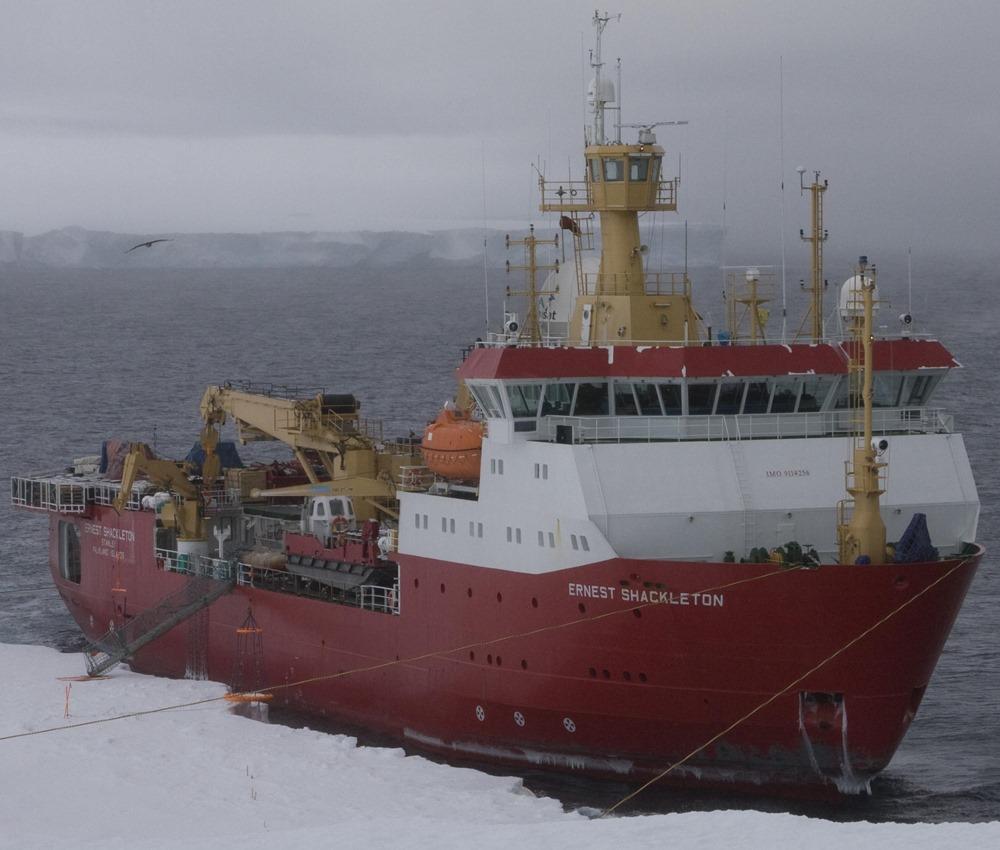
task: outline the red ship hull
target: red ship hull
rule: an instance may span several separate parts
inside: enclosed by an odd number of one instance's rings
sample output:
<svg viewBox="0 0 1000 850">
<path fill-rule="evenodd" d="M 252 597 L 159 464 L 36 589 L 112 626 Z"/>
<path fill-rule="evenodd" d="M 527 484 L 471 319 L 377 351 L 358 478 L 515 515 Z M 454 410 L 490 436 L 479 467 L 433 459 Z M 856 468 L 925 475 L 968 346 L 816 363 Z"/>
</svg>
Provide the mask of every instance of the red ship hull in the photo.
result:
<svg viewBox="0 0 1000 850">
<path fill-rule="evenodd" d="M 649 778 L 696 752 L 670 773 L 667 780 L 791 790 L 806 787 L 859 791 L 887 765 L 913 718 L 982 555 L 981 549 L 966 558 L 927 563 L 783 570 L 773 565 L 668 562 L 621 559 L 535 576 L 400 555 L 400 614 L 394 615 L 240 585 L 136 654 L 131 666 L 142 672 L 179 677 L 198 667 L 220 682 L 229 680 L 237 653 L 236 631 L 250 608 L 263 632 L 262 685 L 274 687 L 274 704 L 350 723 L 452 757 L 623 778 Z M 123 513 L 95 506 L 83 517 L 53 517 L 49 559 L 58 590 L 88 638 L 98 638 L 112 622 L 147 609 L 189 580 L 158 568 L 153 556 L 154 516 L 148 512 Z M 81 525 L 81 582 L 66 581 L 59 572 L 58 522 Z M 126 541 L 108 550 L 94 529 L 124 529 Z"/>
</svg>

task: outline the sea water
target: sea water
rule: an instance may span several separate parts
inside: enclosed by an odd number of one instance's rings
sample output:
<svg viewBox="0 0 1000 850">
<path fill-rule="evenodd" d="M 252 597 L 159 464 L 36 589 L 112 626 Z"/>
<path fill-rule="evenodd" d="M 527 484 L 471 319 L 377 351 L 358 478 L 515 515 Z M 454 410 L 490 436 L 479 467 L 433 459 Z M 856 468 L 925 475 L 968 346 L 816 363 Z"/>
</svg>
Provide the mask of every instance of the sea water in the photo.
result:
<svg viewBox="0 0 1000 850">
<path fill-rule="evenodd" d="M 0 268 L 0 477 L 55 471 L 79 456 L 98 453 L 102 440 L 115 436 L 152 443 L 163 457 L 183 457 L 198 437 L 198 402 L 206 384 L 248 379 L 357 393 L 365 416 L 384 418 L 388 437 L 418 432 L 454 391 L 454 373 L 464 346 L 485 332 L 482 266 L 418 260 L 383 268 L 124 271 Z M 950 410 L 964 435 L 982 500 L 979 539 L 988 549 L 915 721 L 888 769 L 873 783 L 873 795 L 831 806 L 653 789 L 631 801 L 627 811 L 671 811 L 741 807 L 800 812 L 841 819 L 921 821 L 1000 819 L 1000 648 L 996 626 L 1000 587 L 996 569 L 1000 540 L 1000 443 L 996 435 L 1000 401 L 1000 359 L 996 352 L 997 276 L 993 265 L 941 261 L 915 272 L 913 306 L 917 329 L 933 331 L 964 365 L 944 382 L 932 403 Z M 79 632 L 50 585 L 47 566 L 48 525 L 46 519 L 13 510 L 0 498 L 0 642 L 43 644 L 73 651 L 83 647 Z M 530 785 L 571 805 L 608 806 L 632 788 L 548 775 L 528 777 Z M 896 315 L 909 307 L 904 268 L 882 289 L 894 302 L 881 311 L 878 323 L 897 330 Z M 698 306 L 721 290 L 715 271 L 694 273 Z M 490 307 L 494 324 L 500 317 L 503 274 L 495 274 Z"/>
</svg>

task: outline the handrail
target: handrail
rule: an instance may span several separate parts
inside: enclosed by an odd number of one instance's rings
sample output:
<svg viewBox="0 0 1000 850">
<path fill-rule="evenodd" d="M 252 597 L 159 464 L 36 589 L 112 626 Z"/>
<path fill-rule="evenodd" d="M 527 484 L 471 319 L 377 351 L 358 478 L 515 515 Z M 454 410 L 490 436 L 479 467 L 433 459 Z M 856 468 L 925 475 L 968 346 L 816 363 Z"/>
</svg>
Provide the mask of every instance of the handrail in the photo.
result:
<svg viewBox="0 0 1000 850">
<path fill-rule="evenodd" d="M 697 416 L 611 416 L 597 417 L 545 416 L 538 420 L 537 439 L 555 441 L 559 426 L 569 426 L 573 443 L 665 441 L 717 441 L 842 436 L 852 435 L 858 430 L 854 411 L 845 409 L 810 413 L 753 414 Z M 953 433 L 954 417 L 937 408 L 893 408 L 874 410 L 873 432 L 881 434 Z"/>
</svg>

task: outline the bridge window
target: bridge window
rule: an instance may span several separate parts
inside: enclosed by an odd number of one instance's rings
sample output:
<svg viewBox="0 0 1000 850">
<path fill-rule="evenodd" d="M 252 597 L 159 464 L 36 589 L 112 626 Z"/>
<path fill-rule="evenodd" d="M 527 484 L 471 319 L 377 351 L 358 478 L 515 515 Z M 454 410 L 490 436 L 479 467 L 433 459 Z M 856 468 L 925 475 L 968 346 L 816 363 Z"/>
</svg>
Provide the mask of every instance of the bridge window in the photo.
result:
<svg viewBox="0 0 1000 850">
<path fill-rule="evenodd" d="M 609 396 L 607 383 L 582 383 L 578 385 L 573 414 L 575 416 L 601 416 L 608 415 L 609 409 Z"/>
<path fill-rule="evenodd" d="M 773 385 L 774 389 L 771 404 L 771 413 L 777 413 L 794 412 L 798 398 L 800 383 L 797 378 L 780 378 L 774 380 Z"/>
<path fill-rule="evenodd" d="M 625 415 L 638 415 L 638 407 L 633 393 L 632 384 L 619 382 L 616 381 L 614 386 L 615 390 L 615 414 L 620 416 Z"/>
<path fill-rule="evenodd" d="M 650 159 L 649 156 L 636 156 L 634 155 L 629 157 L 629 180 L 632 182 L 645 182 L 648 175 Z"/>
<path fill-rule="evenodd" d="M 658 183 L 660 174 L 661 157 L 656 156 L 652 158 L 652 177 L 651 179 L 653 183 Z"/>
<path fill-rule="evenodd" d="M 662 411 L 659 398 L 655 384 L 645 383 L 639 383 L 632 384 L 638 403 L 641 414 L 646 416 L 661 415 Z"/>
<path fill-rule="evenodd" d="M 541 416 L 552 415 L 569 415 L 571 408 L 575 386 L 571 383 L 552 383 L 545 385 L 542 401 L 541 410 Z"/>
<path fill-rule="evenodd" d="M 680 384 L 662 384 L 659 388 L 665 415 L 682 415 L 682 388 Z"/>
<path fill-rule="evenodd" d="M 534 417 L 538 415 L 538 410 L 543 384 L 532 384 L 518 385 L 512 384 L 507 386 L 507 390 L 513 417 L 518 418 Z"/>
<path fill-rule="evenodd" d="M 688 385 L 688 415 L 710 415 L 713 410 L 717 385 L 713 383 L 693 383 Z"/>
<path fill-rule="evenodd" d="M 716 414 L 723 415 L 731 415 L 739 413 L 744 391 L 744 384 L 741 382 L 737 383 L 725 383 L 720 386 L 716 408 Z"/>
<path fill-rule="evenodd" d="M 601 182 L 601 167 L 599 158 L 591 158 L 589 161 L 591 182 Z"/>
<path fill-rule="evenodd" d="M 604 179 L 609 182 L 622 181 L 624 178 L 624 161 L 620 158 L 604 158 Z"/>
<path fill-rule="evenodd" d="M 798 412 L 815 412 L 821 409 L 831 388 L 832 384 L 828 377 L 805 377 L 802 382 L 802 388 L 798 408 Z"/>
<path fill-rule="evenodd" d="M 885 408 L 898 407 L 903 379 L 901 375 L 885 374 L 875 374 L 873 384 L 873 407 Z"/>
<path fill-rule="evenodd" d="M 921 375 L 913 378 L 910 388 L 907 405 L 913 407 L 922 406 L 926 401 L 934 384 L 935 376 L 931 375 Z"/>
<path fill-rule="evenodd" d="M 751 414 L 758 414 L 767 412 L 770 400 L 770 387 L 767 381 L 753 381 L 749 383 L 744 404 L 744 413 Z"/>
</svg>

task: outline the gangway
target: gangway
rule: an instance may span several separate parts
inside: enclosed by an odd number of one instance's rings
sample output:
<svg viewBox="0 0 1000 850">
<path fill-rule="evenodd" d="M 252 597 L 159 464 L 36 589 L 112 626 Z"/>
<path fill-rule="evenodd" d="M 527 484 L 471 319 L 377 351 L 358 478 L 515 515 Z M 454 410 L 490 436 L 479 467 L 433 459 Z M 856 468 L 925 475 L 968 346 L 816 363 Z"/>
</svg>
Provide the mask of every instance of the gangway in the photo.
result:
<svg viewBox="0 0 1000 850">
<path fill-rule="evenodd" d="M 87 672 L 88 676 L 97 676 L 134 654 L 232 589 L 234 585 L 231 581 L 222 581 L 205 577 L 192 577 L 182 588 L 166 596 L 158 604 L 129 620 L 122 626 L 113 628 L 85 648 Z"/>
</svg>

